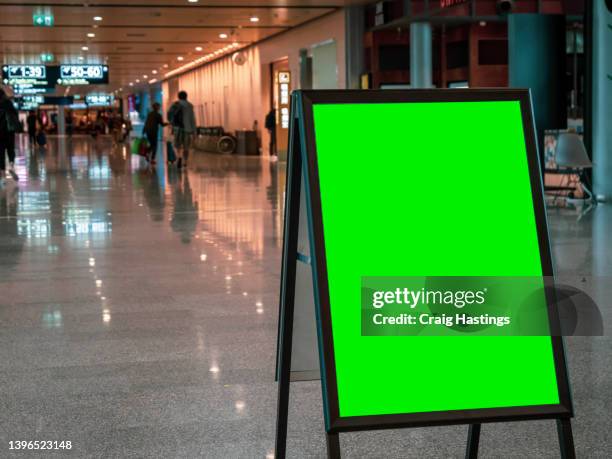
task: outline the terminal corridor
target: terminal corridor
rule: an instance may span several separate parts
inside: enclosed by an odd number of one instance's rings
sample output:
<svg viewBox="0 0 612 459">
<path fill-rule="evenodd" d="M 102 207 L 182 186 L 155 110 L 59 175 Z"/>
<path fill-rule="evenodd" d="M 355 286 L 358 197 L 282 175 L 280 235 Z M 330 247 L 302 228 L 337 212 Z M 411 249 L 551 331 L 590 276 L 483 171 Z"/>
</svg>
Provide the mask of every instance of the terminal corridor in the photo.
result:
<svg viewBox="0 0 612 459">
<path fill-rule="evenodd" d="M 72 450 L 54 453 L 59 457 L 180 457 L 273 458 L 277 387 L 274 380 L 285 174 L 286 163 L 255 158 L 194 153 L 188 170 L 178 171 L 162 162 L 153 170 L 124 146 L 114 146 L 109 138 L 74 137 L 50 139 L 49 147 L 32 149 L 21 140 L 16 165 L 19 182 L 8 180 L 0 195 L 0 392 L 14 395 L 2 398 L 0 409 L 0 439 L 3 452 L 8 442 L 22 439 L 71 441 Z M 562 281 L 582 288 L 598 300 L 611 296 L 612 260 L 608 240 L 612 230 L 612 209 L 600 205 L 579 219 L 576 211 L 554 210 L 549 213 L 557 270 Z M 577 411 L 574 425 L 578 457 L 607 457 L 610 448 L 612 374 L 609 369 L 611 337 L 568 338 L 568 357 Z M 463 426 L 347 434 L 341 436 L 346 457 L 380 457 L 380 441 L 386 445 L 385 457 L 456 457 L 464 448 L 467 430 Z M 484 425 L 482 457 L 557 457 L 554 421 Z M 320 383 L 305 382 L 292 385 L 289 439 L 291 457 L 324 457 L 324 447 Z M 603 309 L 604 327 L 612 328 L 612 312 Z M 576 273 L 591 273 L 587 279 Z"/>
<path fill-rule="evenodd" d="M 154 171 L 124 146 L 114 148 L 107 137 L 94 141 L 84 136 L 52 141 L 47 151 L 22 146 L 16 167 L 20 183 L 9 181 L 0 192 L 0 294 L 0 391 L 15 395 L 4 399 L 0 417 L 2 448 L 11 440 L 35 437 L 72 441 L 74 457 L 154 456 L 146 452 L 164 452 L 161 456 L 234 456 L 238 450 L 264 458 L 272 449 L 272 423 L 262 422 L 274 418 L 275 394 L 273 381 L 281 230 L 282 166 L 257 159 L 228 159 L 217 156 L 196 158 L 190 171 L 165 170 L 163 162 Z M 249 435 L 228 439 L 238 431 Z"/>
</svg>

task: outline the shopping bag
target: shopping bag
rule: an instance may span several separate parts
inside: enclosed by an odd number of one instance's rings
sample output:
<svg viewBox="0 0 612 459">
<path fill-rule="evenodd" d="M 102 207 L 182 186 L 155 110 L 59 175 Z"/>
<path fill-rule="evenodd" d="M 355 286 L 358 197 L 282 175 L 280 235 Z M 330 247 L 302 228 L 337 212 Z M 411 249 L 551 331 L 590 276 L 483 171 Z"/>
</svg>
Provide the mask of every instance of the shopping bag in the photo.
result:
<svg viewBox="0 0 612 459">
<path fill-rule="evenodd" d="M 143 138 L 141 141 L 139 151 L 139 155 L 144 157 L 148 157 L 150 150 L 150 145 L 147 139 Z"/>
<path fill-rule="evenodd" d="M 141 154 L 140 153 L 140 146 L 143 139 L 141 138 L 134 138 L 131 145 L 131 153 L 135 155 Z"/>
<path fill-rule="evenodd" d="M 131 146 L 131 154 L 138 155 L 146 157 L 149 151 L 149 144 L 146 138 L 142 137 L 134 139 Z"/>
</svg>

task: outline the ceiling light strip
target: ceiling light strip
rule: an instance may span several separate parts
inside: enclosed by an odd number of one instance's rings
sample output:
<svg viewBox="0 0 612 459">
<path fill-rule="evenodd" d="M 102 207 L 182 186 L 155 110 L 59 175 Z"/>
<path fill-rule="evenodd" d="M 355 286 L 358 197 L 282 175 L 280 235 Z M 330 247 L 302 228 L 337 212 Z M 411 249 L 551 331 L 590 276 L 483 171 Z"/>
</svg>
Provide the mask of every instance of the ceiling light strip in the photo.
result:
<svg viewBox="0 0 612 459">
<path fill-rule="evenodd" d="M 232 44 L 203 56 L 177 68 L 165 73 L 164 78 L 169 78 L 177 74 L 182 73 L 199 65 L 207 62 L 217 58 L 222 55 L 224 55 L 231 51 L 237 51 L 241 46 L 237 43 L 232 43 Z"/>
</svg>

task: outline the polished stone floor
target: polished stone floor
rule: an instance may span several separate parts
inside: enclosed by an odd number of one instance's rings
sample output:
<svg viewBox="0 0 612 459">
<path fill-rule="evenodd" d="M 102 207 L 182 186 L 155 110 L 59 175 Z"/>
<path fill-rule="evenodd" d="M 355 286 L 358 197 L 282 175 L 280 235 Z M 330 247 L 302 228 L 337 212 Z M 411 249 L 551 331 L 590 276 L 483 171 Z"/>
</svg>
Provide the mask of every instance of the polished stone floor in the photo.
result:
<svg viewBox="0 0 612 459">
<path fill-rule="evenodd" d="M 51 140 L 47 150 L 33 150 L 21 143 L 17 162 L 18 184 L 9 180 L 0 193 L 0 457 L 270 458 L 273 454 L 276 395 L 274 369 L 285 166 L 265 159 L 195 155 L 187 172 L 168 171 L 162 163 L 153 171 L 123 148 L 113 147 L 108 139 L 75 138 Z M 549 211 L 553 249 L 559 278 L 590 293 L 601 307 L 607 329 L 612 331 L 612 208 L 601 206 L 584 215 L 563 208 Z M 569 337 L 567 349 L 576 410 L 574 426 L 578 457 L 610 457 L 612 453 L 612 339 L 608 337 Z M 465 426 L 346 434 L 341 437 L 345 458 L 442 458 L 463 456 L 466 433 Z M 483 426 L 481 457 L 558 457 L 555 423 L 543 421 Z M 290 457 L 325 457 L 319 382 L 293 384 L 289 436 Z M 75 447 L 68 453 L 12 453 L 7 449 L 10 440 L 70 440 Z"/>
</svg>

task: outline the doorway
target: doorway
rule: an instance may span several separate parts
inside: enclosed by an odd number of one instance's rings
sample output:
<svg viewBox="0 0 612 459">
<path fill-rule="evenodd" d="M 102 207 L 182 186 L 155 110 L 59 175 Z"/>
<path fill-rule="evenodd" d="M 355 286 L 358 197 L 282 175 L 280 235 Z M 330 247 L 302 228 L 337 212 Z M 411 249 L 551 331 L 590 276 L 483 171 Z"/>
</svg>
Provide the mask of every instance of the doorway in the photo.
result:
<svg viewBox="0 0 612 459">
<path fill-rule="evenodd" d="M 277 155 L 279 160 L 285 160 L 287 156 L 289 132 L 289 124 L 290 118 L 289 114 L 290 104 L 290 95 L 292 84 L 291 73 L 289 69 L 289 60 L 286 58 L 281 60 L 271 63 L 271 83 L 272 107 L 275 111 L 275 127 L 271 137 L 270 146 L 270 155 Z"/>
</svg>

